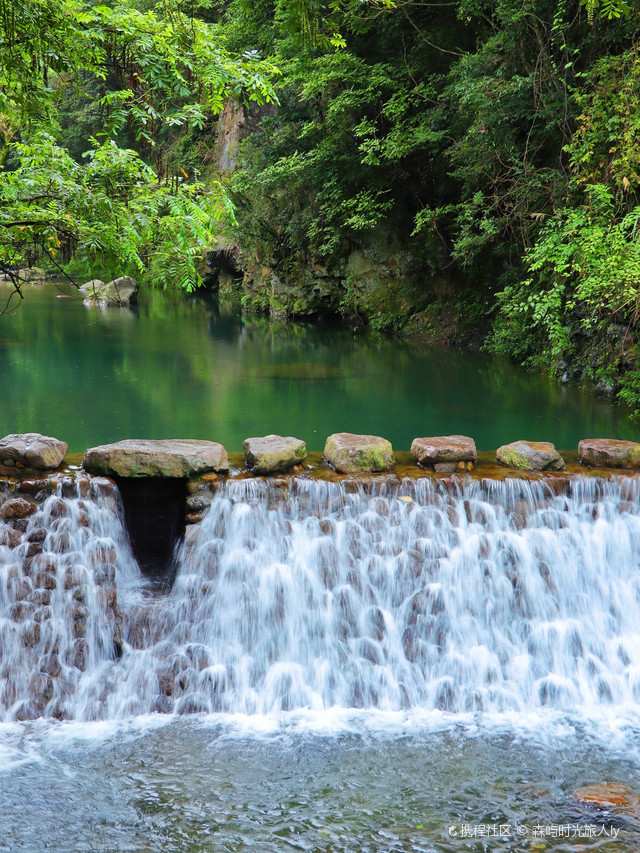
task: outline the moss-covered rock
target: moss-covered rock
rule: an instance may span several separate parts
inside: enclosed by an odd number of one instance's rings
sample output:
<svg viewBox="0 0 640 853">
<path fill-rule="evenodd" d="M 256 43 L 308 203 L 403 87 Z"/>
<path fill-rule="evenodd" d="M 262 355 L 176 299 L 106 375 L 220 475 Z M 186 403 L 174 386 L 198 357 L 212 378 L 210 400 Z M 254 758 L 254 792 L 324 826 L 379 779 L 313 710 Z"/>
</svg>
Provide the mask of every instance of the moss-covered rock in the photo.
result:
<svg viewBox="0 0 640 853">
<path fill-rule="evenodd" d="M 540 471 L 547 470 L 560 470 L 565 467 L 564 460 L 551 442 L 535 442 L 520 440 L 500 447 L 496 452 L 497 462 L 507 467 L 522 470 Z"/>
<path fill-rule="evenodd" d="M 366 473 L 387 471 L 393 467 L 395 462 L 391 443 L 382 437 L 347 433 L 336 433 L 327 438 L 324 451 L 325 462 L 340 473 Z"/>
<path fill-rule="evenodd" d="M 255 474 L 269 474 L 283 472 L 304 461 L 307 455 L 306 442 L 291 436 L 284 437 L 272 434 L 262 437 L 247 438 L 243 443 L 247 467 Z"/>
<path fill-rule="evenodd" d="M 58 468 L 62 462 L 68 449 L 67 443 L 53 437 L 45 436 L 38 433 L 24 433 L 20 434 L 9 434 L 0 440 L 0 462 L 4 465 L 21 464 L 25 466 L 42 470 L 50 470 Z"/>
</svg>

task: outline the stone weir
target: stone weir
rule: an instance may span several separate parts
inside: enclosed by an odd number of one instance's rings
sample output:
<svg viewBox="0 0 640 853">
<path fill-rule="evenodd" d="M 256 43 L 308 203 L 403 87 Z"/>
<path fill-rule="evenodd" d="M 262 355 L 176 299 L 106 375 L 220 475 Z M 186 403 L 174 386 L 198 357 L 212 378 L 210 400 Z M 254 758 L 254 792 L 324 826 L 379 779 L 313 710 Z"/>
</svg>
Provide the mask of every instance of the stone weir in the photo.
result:
<svg viewBox="0 0 640 853">
<path fill-rule="evenodd" d="M 416 437 L 409 452 L 394 452 L 390 441 L 378 436 L 338 433 L 327 437 L 324 451 L 308 453 L 304 441 L 291 436 L 270 435 L 245 439 L 242 454 L 229 454 L 221 444 L 206 440 L 125 440 L 88 449 L 83 455 L 67 453 L 66 442 L 35 433 L 11 434 L 0 440 L 0 483 L 5 499 L 0 509 L 5 544 L 15 547 L 24 544 L 22 536 L 29 526 L 28 560 L 37 554 L 43 533 L 29 528 L 30 515 L 50 496 L 84 498 L 97 488 L 101 493 L 116 488 L 132 553 L 141 571 L 160 588 L 170 588 L 175 576 L 174 550 L 184 540 L 187 529 L 201 523 L 216 493 L 228 482 L 267 478 L 273 493 L 285 496 L 296 479 L 344 483 L 345 490 L 372 492 L 398 488 L 404 480 L 434 479 L 455 490 L 458 479 L 502 481 L 507 479 L 544 480 L 557 495 L 566 489 L 566 481 L 579 474 L 602 478 L 640 470 L 640 444 L 620 440 L 589 439 L 581 441 L 577 452 L 559 453 L 551 442 L 519 440 L 501 447 L 494 453 L 478 453 L 473 438 L 460 435 Z"/>
<path fill-rule="evenodd" d="M 563 470 L 548 447 L 532 447 L 538 465 L 547 458 L 552 470 L 532 471 L 498 465 L 494 455 L 434 462 L 433 439 L 422 441 L 423 466 L 410 454 L 395 453 L 387 471 L 340 473 L 334 468 L 361 459 L 371 468 L 386 460 L 387 445 L 343 457 L 350 440 L 336 439 L 334 467 L 318 452 L 301 458 L 300 446 L 279 438 L 274 442 L 250 441 L 243 454 L 227 456 L 219 444 L 180 442 L 162 459 L 154 442 L 130 442 L 98 448 L 45 471 L 4 451 L 0 504 L 0 720 L 126 718 L 136 713 L 262 712 L 334 706 L 396 710 L 412 707 L 455 711 L 529 709 L 545 705 L 560 709 L 634 701 L 640 696 L 640 653 L 635 642 L 638 618 L 637 567 L 640 556 L 640 479 L 628 468 L 592 468 L 563 453 Z M 259 454 L 274 444 L 287 446 L 287 465 L 270 475 L 253 473 L 270 462 Z M 166 536 L 163 554 L 146 552 L 144 535 L 131 528 L 137 514 L 146 518 L 153 536 Z M 180 489 L 149 504 L 163 484 Z M 444 436 L 448 455 L 460 452 L 460 443 Z M 435 471 L 435 465 L 454 465 L 454 471 Z"/>
</svg>

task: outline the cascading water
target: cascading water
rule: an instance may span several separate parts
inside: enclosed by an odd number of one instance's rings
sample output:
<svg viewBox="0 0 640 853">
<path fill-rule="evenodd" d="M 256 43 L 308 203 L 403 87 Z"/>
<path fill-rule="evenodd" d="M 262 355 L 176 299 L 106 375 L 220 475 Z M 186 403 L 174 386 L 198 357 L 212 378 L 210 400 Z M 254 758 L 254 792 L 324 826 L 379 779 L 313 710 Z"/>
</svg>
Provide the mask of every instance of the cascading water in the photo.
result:
<svg viewBox="0 0 640 853">
<path fill-rule="evenodd" d="M 332 482 L 293 477 L 286 488 L 255 479 L 220 483 L 203 522 L 190 528 L 177 554 L 177 576 L 171 592 L 158 592 L 144 579 L 130 553 L 117 496 L 96 479 L 75 497 L 51 496 L 31 515 L 24 531 L 0 530 L 0 713 L 4 720 L 49 716 L 81 720 L 116 719 L 153 711 L 259 713 L 306 708 L 440 709 L 444 711 L 527 711 L 545 706 L 569 711 L 640 702 L 640 482 L 634 478 L 479 481 L 466 478 L 374 481 L 366 487 L 353 481 Z"/>
</svg>

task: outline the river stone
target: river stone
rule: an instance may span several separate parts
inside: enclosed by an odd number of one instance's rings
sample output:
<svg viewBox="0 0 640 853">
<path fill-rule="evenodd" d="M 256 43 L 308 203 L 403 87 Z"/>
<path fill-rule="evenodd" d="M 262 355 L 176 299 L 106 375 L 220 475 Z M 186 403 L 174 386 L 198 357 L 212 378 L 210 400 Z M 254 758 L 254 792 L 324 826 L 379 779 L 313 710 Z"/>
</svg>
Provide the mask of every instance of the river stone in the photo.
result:
<svg viewBox="0 0 640 853">
<path fill-rule="evenodd" d="M 122 276 L 104 285 L 99 290 L 92 292 L 88 298 L 84 300 L 84 304 L 89 306 L 98 305 L 102 307 L 111 306 L 131 306 L 136 304 L 139 286 L 138 282 L 128 276 Z"/>
<path fill-rule="evenodd" d="M 305 442 L 292 436 L 285 437 L 273 434 L 262 437 L 247 438 L 243 443 L 246 465 L 255 474 L 269 474 L 286 471 L 295 465 L 300 463 L 306 458 L 307 452 Z"/>
<path fill-rule="evenodd" d="M 327 438 L 324 451 L 324 460 L 339 473 L 361 473 L 387 471 L 393 467 L 395 462 L 391 443 L 382 437 L 347 433 L 336 433 Z"/>
<path fill-rule="evenodd" d="M 36 267 L 29 268 L 17 269 L 14 274 L 15 276 L 21 283 L 26 282 L 38 284 L 42 284 L 46 283 L 46 272 L 44 269 Z"/>
<path fill-rule="evenodd" d="M 29 467 L 40 469 L 55 469 L 61 464 L 68 449 L 67 443 L 52 437 L 44 436 L 37 433 L 25 433 L 23 434 L 9 434 L 0 440 L 0 459 L 10 461 L 19 462 Z"/>
<path fill-rule="evenodd" d="M 84 452 L 83 467 L 90 473 L 108 476 L 133 477 L 155 477 L 186 478 L 213 471 L 227 471 L 229 466 L 227 452 L 221 444 L 205 440 L 144 440 L 128 439 L 116 443 L 90 448 Z"/>
<path fill-rule="evenodd" d="M 452 435 L 448 436 L 442 436 L 415 438 L 411 445 L 411 453 L 420 465 L 431 466 L 463 462 L 475 463 L 477 459 L 477 453 L 475 443 L 472 438 L 461 435 Z"/>
<path fill-rule="evenodd" d="M 598 467 L 631 468 L 640 468 L 640 443 L 630 441 L 607 439 L 584 439 L 579 442 L 578 453 L 579 461 L 583 464 Z"/>
<path fill-rule="evenodd" d="M 546 470 L 559 470 L 565 467 L 564 460 L 551 442 L 535 442 L 520 440 L 499 447 L 496 453 L 496 458 L 499 463 L 508 467 L 521 470 L 541 471 Z"/>
<path fill-rule="evenodd" d="M 579 788 L 573 792 L 573 798 L 583 805 L 636 817 L 640 817 L 640 795 L 627 785 L 616 783 L 606 783 L 590 785 Z"/>
<path fill-rule="evenodd" d="M 36 508 L 36 504 L 32 501 L 23 497 L 15 497 L 6 501 L 0 508 L 0 516 L 5 519 L 20 519 L 32 514 Z"/>
</svg>

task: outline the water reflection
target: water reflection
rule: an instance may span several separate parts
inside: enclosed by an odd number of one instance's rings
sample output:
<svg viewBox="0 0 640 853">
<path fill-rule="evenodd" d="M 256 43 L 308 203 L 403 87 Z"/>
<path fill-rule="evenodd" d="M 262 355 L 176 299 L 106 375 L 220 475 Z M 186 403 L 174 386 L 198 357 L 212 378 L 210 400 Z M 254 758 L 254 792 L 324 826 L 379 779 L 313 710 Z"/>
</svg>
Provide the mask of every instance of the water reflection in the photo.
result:
<svg viewBox="0 0 640 853">
<path fill-rule="evenodd" d="M 0 318 L 0 392 L 3 401 L 0 428 L 7 432 L 34 430 L 60 436 L 77 452 L 90 445 L 130 437 L 195 437 L 219 440 L 234 452 L 246 436 L 271 432 L 299 435 L 311 449 L 322 449 L 326 435 L 339 430 L 385 434 L 397 449 L 408 449 L 414 436 L 460 432 L 474 436 L 479 449 L 490 449 L 520 437 L 549 439 L 562 449 L 574 449 L 579 439 L 586 436 L 635 437 L 626 410 L 573 388 L 562 387 L 503 361 L 464 351 L 444 350 L 333 326 L 274 323 L 262 318 L 248 317 L 206 296 L 143 290 L 137 309 L 85 309 L 80 296 L 68 288 L 71 298 L 57 299 L 59 289 L 50 286 L 27 289 L 19 311 Z"/>
</svg>

